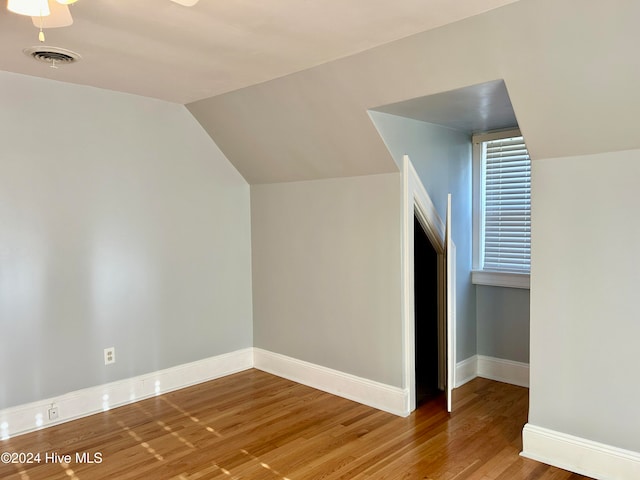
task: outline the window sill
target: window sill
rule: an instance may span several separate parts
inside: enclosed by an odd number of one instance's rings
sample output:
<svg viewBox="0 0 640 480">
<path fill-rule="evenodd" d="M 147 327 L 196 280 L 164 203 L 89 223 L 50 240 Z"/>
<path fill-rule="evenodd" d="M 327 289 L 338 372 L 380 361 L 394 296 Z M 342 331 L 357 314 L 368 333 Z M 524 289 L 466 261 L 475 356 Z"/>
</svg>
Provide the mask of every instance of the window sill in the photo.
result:
<svg viewBox="0 0 640 480">
<path fill-rule="evenodd" d="M 483 271 L 477 270 L 472 272 L 472 284 L 506 287 L 511 288 L 530 289 L 530 274 L 518 273 L 513 273 L 490 271 Z"/>
</svg>

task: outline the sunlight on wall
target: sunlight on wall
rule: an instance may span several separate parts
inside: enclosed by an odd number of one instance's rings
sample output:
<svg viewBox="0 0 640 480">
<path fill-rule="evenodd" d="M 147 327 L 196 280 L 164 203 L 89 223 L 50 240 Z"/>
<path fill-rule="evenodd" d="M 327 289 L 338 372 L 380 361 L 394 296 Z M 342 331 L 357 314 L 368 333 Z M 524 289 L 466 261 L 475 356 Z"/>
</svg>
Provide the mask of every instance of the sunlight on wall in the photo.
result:
<svg viewBox="0 0 640 480">
<path fill-rule="evenodd" d="M 5 233 L 13 238 L 3 238 L 3 248 L 0 252 L 0 258 L 2 262 L 2 269 L 0 269 L 0 312 L 5 319 L 9 319 L 14 322 L 27 318 L 40 318 L 39 312 L 43 311 L 44 295 L 47 271 L 47 247 L 30 232 L 22 232 L 18 229 L 13 235 Z M 3 229 L 8 230 L 10 226 L 3 225 Z"/>
</svg>

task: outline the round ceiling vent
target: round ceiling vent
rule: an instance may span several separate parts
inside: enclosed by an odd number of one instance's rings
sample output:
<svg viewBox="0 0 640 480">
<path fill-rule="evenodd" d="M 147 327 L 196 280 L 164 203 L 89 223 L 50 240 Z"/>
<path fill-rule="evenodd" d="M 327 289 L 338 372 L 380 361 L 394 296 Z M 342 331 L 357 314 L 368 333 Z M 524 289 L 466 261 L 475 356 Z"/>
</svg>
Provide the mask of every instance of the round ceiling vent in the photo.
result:
<svg viewBox="0 0 640 480">
<path fill-rule="evenodd" d="M 78 53 L 63 48 L 48 46 L 35 46 L 33 47 L 26 48 L 22 51 L 27 55 L 40 62 L 47 63 L 52 67 L 56 67 L 59 65 L 65 65 L 77 62 L 82 58 Z"/>
</svg>

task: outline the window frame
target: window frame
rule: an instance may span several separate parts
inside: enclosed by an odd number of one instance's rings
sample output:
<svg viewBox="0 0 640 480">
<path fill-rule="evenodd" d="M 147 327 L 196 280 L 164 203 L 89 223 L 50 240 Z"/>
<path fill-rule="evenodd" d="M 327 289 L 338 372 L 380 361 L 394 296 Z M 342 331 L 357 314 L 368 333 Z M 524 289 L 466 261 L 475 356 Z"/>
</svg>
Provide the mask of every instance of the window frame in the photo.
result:
<svg viewBox="0 0 640 480">
<path fill-rule="evenodd" d="M 482 227 L 483 223 L 482 188 L 483 177 L 482 166 L 482 142 L 490 141 L 505 138 L 522 136 L 520 129 L 508 129 L 472 135 L 473 189 L 472 193 L 473 201 L 472 209 L 473 215 L 473 230 L 472 243 L 473 247 L 472 264 L 472 284 L 525 289 L 530 289 L 530 273 L 520 273 L 483 270 L 481 266 L 483 257 Z"/>
</svg>

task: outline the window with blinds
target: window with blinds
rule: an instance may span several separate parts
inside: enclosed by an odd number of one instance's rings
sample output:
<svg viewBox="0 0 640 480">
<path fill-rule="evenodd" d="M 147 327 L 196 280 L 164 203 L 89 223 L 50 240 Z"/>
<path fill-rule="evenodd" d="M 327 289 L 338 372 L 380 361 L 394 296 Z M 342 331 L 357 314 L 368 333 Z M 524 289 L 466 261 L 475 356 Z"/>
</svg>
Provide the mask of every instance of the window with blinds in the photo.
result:
<svg viewBox="0 0 640 480">
<path fill-rule="evenodd" d="M 481 254 L 483 270 L 520 273 L 530 273 L 531 193 L 531 161 L 523 137 L 519 136 L 482 142 L 482 219 L 481 226 L 482 250 Z"/>
</svg>

